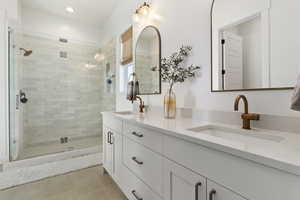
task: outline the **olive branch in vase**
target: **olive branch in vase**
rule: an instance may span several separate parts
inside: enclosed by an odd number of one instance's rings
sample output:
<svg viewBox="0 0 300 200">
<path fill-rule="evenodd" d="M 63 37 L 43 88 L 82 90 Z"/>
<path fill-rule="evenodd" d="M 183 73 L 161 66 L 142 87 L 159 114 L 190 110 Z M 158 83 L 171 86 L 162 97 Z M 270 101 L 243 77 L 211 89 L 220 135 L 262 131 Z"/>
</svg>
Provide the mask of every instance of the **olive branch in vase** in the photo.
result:
<svg viewBox="0 0 300 200">
<path fill-rule="evenodd" d="M 161 68 L 162 74 L 162 80 L 163 82 L 167 82 L 169 85 L 169 91 L 173 91 L 173 86 L 177 83 L 182 83 L 189 78 L 192 78 L 196 76 L 196 72 L 201 68 L 198 66 L 193 65 L 187 66 L 184 65 L 187 58 L 190 54 L 192 50 L 192 46 L 182 46 L 179 50 L 178 52 L 173 53 L 170 57 L 166 58 L 162 58 Z"/>
</svg>

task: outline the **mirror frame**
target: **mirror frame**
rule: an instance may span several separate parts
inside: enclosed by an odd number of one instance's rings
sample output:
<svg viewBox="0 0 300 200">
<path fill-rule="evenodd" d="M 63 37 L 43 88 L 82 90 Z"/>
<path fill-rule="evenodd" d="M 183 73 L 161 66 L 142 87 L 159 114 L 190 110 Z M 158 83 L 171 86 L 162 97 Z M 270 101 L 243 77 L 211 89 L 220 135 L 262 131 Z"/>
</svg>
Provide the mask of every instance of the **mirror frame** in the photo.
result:
<svg viewBox="0 0 300 200">
<path fill-rule="evenodd" d="M 212 2 L 210 14 L 210 18 L 211 22 L 210 21 L 211 27 L 210 26 L 211 48 L 211 92 L 227 92 L 244 91 L 265 91 L 270 90 L 268 91 L 279 90 L 293 90 L 294 88 L 295 87 L 290 87 L 266 88 L 257 88 L 241 89 L 223 90 L 214 90 L 213 87 L 213 37 L 213 11 L 215 3 L 218 0 L 212 0 Z"/>
<path fill-rule="evenodd" d="M 148 28 L 153 28 L 157 34 L 158 35 L 159 49 L 159 89 L 158 93 L 139 93 L 139 95 L 161 95 L 162 93 L 162 88 L 161 71 L 161 62 L 162 58 L 161 47 L 161 36 L 160 32 L 158 28 L 152 25 L 147 25 L 149 26 L 144 27 L 142 31 L 140 33 L 137 40 L 135 47 L 135 61 L 134 70 L 136 74 L 136 67 L 137 49 L 138 43 L 141 37 L 140 37 L 143 32 Z"/>
</svg>

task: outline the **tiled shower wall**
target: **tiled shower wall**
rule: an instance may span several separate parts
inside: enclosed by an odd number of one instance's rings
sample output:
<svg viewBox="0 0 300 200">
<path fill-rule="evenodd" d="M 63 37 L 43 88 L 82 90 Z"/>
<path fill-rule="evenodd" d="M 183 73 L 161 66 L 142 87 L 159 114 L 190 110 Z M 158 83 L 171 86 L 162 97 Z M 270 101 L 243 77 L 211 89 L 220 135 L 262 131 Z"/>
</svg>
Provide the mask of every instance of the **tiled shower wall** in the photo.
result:
<svg viewBox="0 0 300 200">
<path fill-rule="evenodd" d="M 99 47 L 78 43 L 63 43 L 56 40 L 29 35 L 24 35 L 22 45 L 24 48 L 33 50 L 33 54 L 28 57 L 21 56 L 22 60 L 23 76 L 23 85 L 21 89 L 26 93 L 29 100 L 27 104 L 23 104 L 24 109 L 23 114 L 23 120 L 24 131 L 23 135 L 24 147 L 51 142 L 59 142 L 61 137 L 68 137 L 71 139 L 82 137 L 97 136 L 102 136 L 102 128 L 101 111 L 115 110 L 115 94 L 114 89 L 109 92 L 105 91 L 106 85 L 106 79 L 105 66 L 109 61 L 111 68 L 111 73 L 115 74 L 115 46 L 113 41 L 104 47 L 105 51 L 105 59 L 100 62 L 95 62 L 94 55 L 99 51 Z M 60 52 L 66 52 L 66 58 L 60 58 Z M 114 83 L 111 87 L 115 87 Z"/>
</svg>

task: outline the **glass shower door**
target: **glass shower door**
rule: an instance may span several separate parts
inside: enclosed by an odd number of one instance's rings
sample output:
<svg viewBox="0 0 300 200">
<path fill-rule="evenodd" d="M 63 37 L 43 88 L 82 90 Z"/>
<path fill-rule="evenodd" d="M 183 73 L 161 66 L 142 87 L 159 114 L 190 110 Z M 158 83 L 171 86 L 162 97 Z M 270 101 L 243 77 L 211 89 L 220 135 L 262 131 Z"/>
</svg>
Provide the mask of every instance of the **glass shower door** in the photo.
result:
<svg viewBox="0 0 300 200">
<path fill-rule="evenodd" d="M 46 35 L 38 35 L 30 33 L 21 33 L 10 29 L 9 36 L 9 52 L 10 100 L 10 160 L 20 160 L 33 158 L 51 154 L 55 154 L 84 149 L 88 151 L 98 152 L 102 151 L 102 126 L 101 111 L 115 111 L 115 71 L 116 65 L 115 48 L 114 41 L 109 43 L 100 51 L 97 44 L 93 44 L 82 42 L 57 39 Z M 99 51 L 104 54 L 103 59 L 99 60 L 95 60 L 95 55 Z"/>
<path fill-rule="evenodd" d="M 10 152 L 10 160 L 17 160 L 19 155 L 20 150 L 20 146 L 19 135 L 21 130 L 20 123 L 20 111 L 21 113 L 19 102 L 19 86 L 18 73 L 17 71 L 18 69 L 16 65 L 17 62 L 16 57 L 16 50 L 15 39 L 14 30 L 11 28 L 9 28 L 8 37 L 8 49 L 9 71 L 9 99 L 10 97 L 9 105 L 10 109 L 9 110 L 9 115 L 10 119 L 9 126 L 10 136 L 9 140 L 10 144 L 9 148 Z"/>
</svg>

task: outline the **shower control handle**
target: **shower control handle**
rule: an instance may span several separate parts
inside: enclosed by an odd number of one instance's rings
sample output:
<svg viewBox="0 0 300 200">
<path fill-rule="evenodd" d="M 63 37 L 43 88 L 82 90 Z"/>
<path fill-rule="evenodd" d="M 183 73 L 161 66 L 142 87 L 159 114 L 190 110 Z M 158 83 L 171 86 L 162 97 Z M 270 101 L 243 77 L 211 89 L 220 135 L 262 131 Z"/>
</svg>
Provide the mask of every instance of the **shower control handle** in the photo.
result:
<svg viewBox="0 0 300 200">
<path fill-rule="evenodd" d="M 26 104 L 28 102 L 28 98 L 26 97 L 26 93 L 22 91 L 20 91 L 20 102 L 24 104 Z"/>
</svg>

